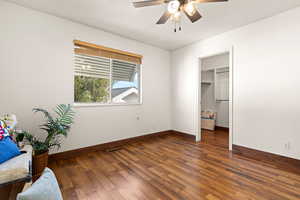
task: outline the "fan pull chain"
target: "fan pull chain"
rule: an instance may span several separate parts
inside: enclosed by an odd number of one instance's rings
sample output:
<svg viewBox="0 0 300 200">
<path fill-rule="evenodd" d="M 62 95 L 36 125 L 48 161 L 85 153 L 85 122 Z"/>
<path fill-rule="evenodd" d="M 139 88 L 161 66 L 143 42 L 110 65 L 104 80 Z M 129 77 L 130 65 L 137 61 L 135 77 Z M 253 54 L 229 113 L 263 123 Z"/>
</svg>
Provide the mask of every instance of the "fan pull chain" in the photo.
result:
<svg viewBox="0 0 300 200">
<path fill-rule="evenodd" d="M 180 16 L 179 23 L 179 31 L 181 31 L 182 30 L 181 25 L 181 18 Z"/>
<path fill-rule="evenodd" d="M 174 17 L 172 20 L 174 23 L 174 32 L 181 31 L 182 30 L 181 23 L 181 17 L 180 17 L 176 20 Z"/>
<path fill-rule="evenodd" d="M 174 32 L 178 31 L 176 29 L 176 21 L 174 21 Z"/>
</svg>

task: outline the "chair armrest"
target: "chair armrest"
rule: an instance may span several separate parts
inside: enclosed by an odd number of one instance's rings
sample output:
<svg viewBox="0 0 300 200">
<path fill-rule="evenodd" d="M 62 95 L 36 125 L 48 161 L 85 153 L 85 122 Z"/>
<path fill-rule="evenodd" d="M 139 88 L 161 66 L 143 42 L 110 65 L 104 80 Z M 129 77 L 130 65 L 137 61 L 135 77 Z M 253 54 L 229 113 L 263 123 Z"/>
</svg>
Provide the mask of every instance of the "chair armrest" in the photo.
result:
<svg viewBox="0 0 300 200">
<path fill-rule="evenodd" d="M 21 151 L 26 151 L 26 153 L 22 153 L 22 154 L 7 161 L 1 164 L 0 165 L 0 186 L 8 185 L 8 184 L 20 182 L 25 181 L 27 182 L 31 180 L 32 174 L 32 169 L 31 165 L 32 161 L 32 148 L 30 145 L 26 145 Z"/>
</svg>

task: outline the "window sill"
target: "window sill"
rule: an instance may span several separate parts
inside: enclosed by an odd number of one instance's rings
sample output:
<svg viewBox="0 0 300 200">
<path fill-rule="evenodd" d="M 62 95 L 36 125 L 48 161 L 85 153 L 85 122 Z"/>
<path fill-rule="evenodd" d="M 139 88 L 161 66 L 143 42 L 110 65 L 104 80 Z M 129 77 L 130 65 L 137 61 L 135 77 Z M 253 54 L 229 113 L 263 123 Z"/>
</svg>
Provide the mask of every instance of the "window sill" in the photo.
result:
<svg viewBox="0 0 300 200">
<path fill-rule="evenodd" d="M 103 107 L 118 106 L 135 106 L 142 105 L 142 103 L 123 103 L 125 104 L 119 103 L 109 104 L 93 103 L 73 103 L 73 105 L 76 109 L 77 106 L 78 108 L 83 107 Z"/>
</svg>

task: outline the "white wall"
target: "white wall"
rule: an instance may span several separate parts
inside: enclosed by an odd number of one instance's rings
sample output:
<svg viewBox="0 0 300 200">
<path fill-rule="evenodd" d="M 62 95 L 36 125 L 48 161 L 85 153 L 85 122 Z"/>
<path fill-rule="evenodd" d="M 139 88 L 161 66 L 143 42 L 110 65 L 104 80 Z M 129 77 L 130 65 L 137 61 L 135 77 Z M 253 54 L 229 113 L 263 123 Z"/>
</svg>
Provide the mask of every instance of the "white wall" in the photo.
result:
<svg viewBox="0 0 300 200">
<path fill-rule="evenodd" d="M 172 81 L 173 117 L 172 121 L 173 129 L 185 132 L 192 134 L 196 134 L 196 126 L 195 122 L 197 97 L 197 89 L 198 57 L 207 54 L 213 54 L 217 51 L 234 47 L 233 69 L 233 143 L 251 148 L 283 155 L 300 159 L 300 136 L 299 132 L 300 126 L 300 108 L 299 104 L 300 100 L 300 80 L 299 76 L 300 72 L 300 28 L 299 24 L 300 14 L 300 8 L 296 8 L 267 19 L 257 22 L 177 50 L 172 53 Z M 284 148 L 284 143 L 290 142 L 291 148 L 288 150 Z"/>
<path fill-rule="evenodd" d="M 0 113 L 15 113 L 18 117 L 20 127 L 34 133 L 39 133 L 38 125 L 42 123 L 42 116 L 38 114 L 34 115 L 31 110 L 34 106 L 52 109 L 57 103 L 73 103 L 73 45 L 72 41 L 76 39 L 94 43 L 143 55 L 142 73 L 143 104 L 135 106 L 115 106 L 74 108 L 77 113 L 75 123 L 68 137 L 64 142 L 61 151 L 68 150 L 136 136 L 170 129 L 170 53 L 164 50 L 85 26 L 9 3 L 0 1 L 0 22 L 1 26 L 0 37 L 1 96 L 0 101 Z M 140 120 L 136 120 L 139 115 Z"/>
<path fill-rule="evenodd" d="M 224 54 L 217 55 L 203 58 L 202 60 L 201 58 L 201 69 L 203 70 L 214 69 L 220 67 L 229 66 L 229 55 L 228 53 L 224 53 Z"/>
</svg>

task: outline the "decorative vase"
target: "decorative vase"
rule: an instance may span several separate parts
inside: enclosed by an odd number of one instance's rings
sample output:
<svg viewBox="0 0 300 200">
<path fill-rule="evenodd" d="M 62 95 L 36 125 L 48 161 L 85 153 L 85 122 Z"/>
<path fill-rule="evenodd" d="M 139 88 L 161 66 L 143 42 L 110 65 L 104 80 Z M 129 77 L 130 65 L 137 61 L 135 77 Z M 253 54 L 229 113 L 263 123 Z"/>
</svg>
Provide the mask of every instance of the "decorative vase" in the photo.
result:
<svg viewBox="0 0 300 200">
<path fill-rule="evenodd" d="M 18 142 L 17 144 L 20 149 L 22 149 L 24 146 L 24 142 Z"/>
<path fill-rule="evenodd" d="M 47 166 L 48 164 L 48 160 L 49 152 L 47 151 L 41 154 L 35 155 L 33 157 L 33 161 L 32 170 L 33 168 L 32 175 L 32 181 L 34 182 L 40 177 L 44 170 Z"/>
</svg>

